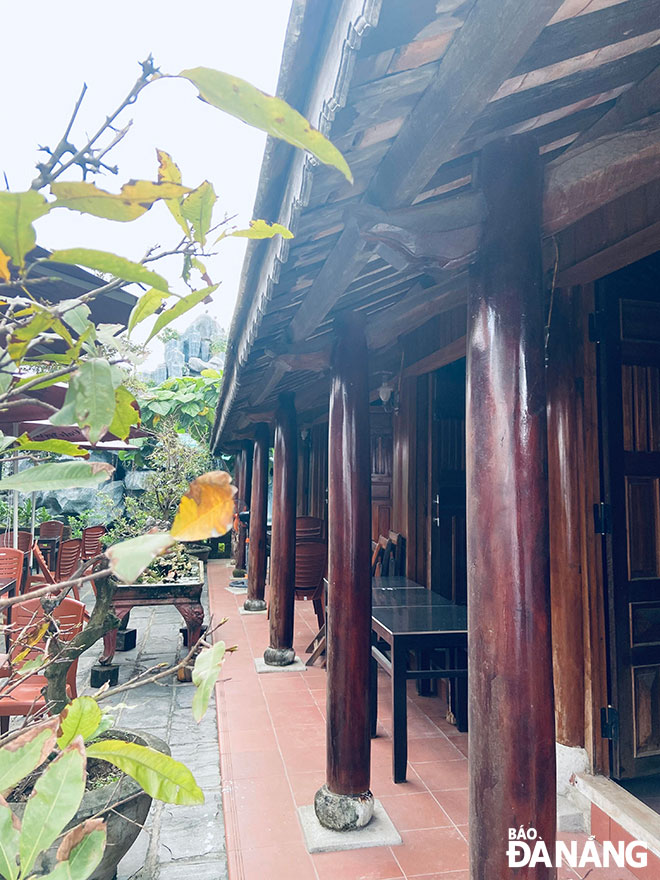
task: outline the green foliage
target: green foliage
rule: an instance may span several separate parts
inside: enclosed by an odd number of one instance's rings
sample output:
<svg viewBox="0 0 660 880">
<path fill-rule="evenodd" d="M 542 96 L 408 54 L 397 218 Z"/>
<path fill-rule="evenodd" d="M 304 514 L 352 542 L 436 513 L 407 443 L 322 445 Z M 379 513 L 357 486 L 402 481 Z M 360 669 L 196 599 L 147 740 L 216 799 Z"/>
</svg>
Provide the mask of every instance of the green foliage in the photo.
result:
<svg viewBox="0 0 660 880">
<path fill-rule="evenodd" d="M 90 462 L 67 461 L 42 464 L 24 470 L 0 480 L 0 491 L 15 490 L 24 493 L 29 493 L 34 491 L 53 490 L 78 487 L 95 487 L 109 478 L 114 470 L 110 465 L 100 462 Z"/>
<path fill-rule="evenodd" d="M 131 282 L 145 283 L 168 293 L 169 289 L 168 283 L 165 278 L 140 264 L 108 252 L 81 248 L 73 248 L 65 250 L 56 250 L 49 257 L 49 261 L 79 265 L 103 273 L 108 273 L 124 281 Z"/>
<path fill-rule="evenodd" d="M 199 723 L 207 711 L 210 698 L 222 668 L 226 649 L 224 641 L 216 642 L 209 650 L 200 653 L 196 659 L 192 675 L 192 679 L 197 689 L 193 698 L 192 709 L 194 719 Z"/>
<path fill-rule="evenodd" d="M 102 720 L 102 713 L 95 699 L 88 696 L 81 696 L 71 702 L 60 715 L 60 733 L 57 740 L 58 748 L 63 749 L 71 743 L 78 735 L 86 742 L 97 732 Z"/>
<path fill-rule="evenodd" d="M 0 248 L 20 270 L 25 266 L 25 255 L 35 247 L 36 241 L 36 234 L 32 223 L 49 211 L 49 206 L 45 198 L 38 193 L 31 190 L 23 193 L 0 192 Z"/>
<path fill-rule="evenodd" d="M 19 528 L 30 528 L 32 520 L 32 502 L 29 496 L 18 506 L 18 518 Z M 11 524 L 13 513 L 13 507 L 0 496 L 0 524 L 7 523 Z M 35 524 L 37 525 L 52 518 L 45 507 L 37 507 L 35 511 Z"/>
<path fill-rule="evenodd" d="M 63 207 L 95 216 L 123 222 L 134 220 L 143 215 L 158 199 L 179 199 L 189 192 L 188 188 L 172 182 L 158 182 L 142 181 L 130 181 L 122 186 L 120 193 L 114 194 L 98 188 L 91 182 L 70 182 L 56 183 L 51 186 L 51 193 L 57 197 L 51 208 Z"/>
<path fill-rule="evenodd" d="M 147 343 L 159 333 L 164 328 L 174 320 L 180 317 L 191 309 L 203 302 L 209 300 L 212 293 L 216 290 L 219 285 L 215 284 L 197 291 L 195 291 L 183 297 L 179 298 L 175 305 L 169 309 L 159 314 L 147 338 Z"/>
<path fill-rule="evenodd" d="M 0 792 L 6 795 L 22 779 L 31 773 L 44 762 L 55 746 L 56 740 L 57 722 L 52 720 L 46 724 L 34 726 L 8 746 L 0 750 Z"/>
<path fill-rule="evenodd" d="M 185 377 L 169 379 L 144 394 L 140 402 L 143 423 L 147 428 L 156 429 L 162 420 L 169 421 L 177 431 L 188 433 L 199 442 L 206 442 L 214 420 L 215 408 L 219 393 L 221 381 L 221 374 L 207 375 L 197 377 Z"/>
<path fill-rule="evenodd" d="M 183 805 L 191 805 L 203 803 L 204 797 L 191 772 L 184 765 L 167 755 L 144 746 L 119 740 L 102 740 L 87 747 L 88 756 L 108 761 L 136 780 L 149 795 L 167 803 Z"/>
<path fill-rule="evenodd" d="M 111 366 L 107 360 L 100 358 L 93 358 L 82 363 L 77 371 L 71 376 L 63 408 L 51 418 L 51 422 L 56 425 L 78 424 L 91 444 L 97 443 L 106 433 L 115 416 L 116 403 L 115 392 L 122 380 L 121 370 Z"/>
</svg>

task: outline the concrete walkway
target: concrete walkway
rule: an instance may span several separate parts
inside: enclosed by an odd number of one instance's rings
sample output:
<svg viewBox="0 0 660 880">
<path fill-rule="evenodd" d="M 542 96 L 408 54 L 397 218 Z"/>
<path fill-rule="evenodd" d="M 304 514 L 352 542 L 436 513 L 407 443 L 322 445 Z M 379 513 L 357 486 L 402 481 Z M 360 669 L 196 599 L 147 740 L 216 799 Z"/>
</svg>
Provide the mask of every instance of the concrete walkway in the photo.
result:
<svg viewBox="0 0 660 880">
<path fill-rule="evenodd" d="M 117 880 L 226 880 L 227 870 L 219 762 L 219 751 L 215 704 L 212 699 L 207 714 L 199 725 L 193 720 L 191 706 L 195 686 L 178 682 L 175 676 L 160 683 L 154 683 L 120 694 L 114 699 L 116 726 L 137 731 L 146 731 L 167 741 L 173 757 L 187 765 L 205 794 L 206 802 L 201 806 L 183 807 L 153 802 L 144 831 L 119 865 Z M 133 609 L 129 626 L 137 629 L 137 648 L 131 651 L 116 654 L 115 662 L 120 666 L 120 684 L 160 663 L 172 664 L 185 655 L 179 629 L 184 623 L 175 608 L 166 606 Z M 80 660 L 78 678 L 79 694 L 89 693 L 89 670 L 102 651 L 95 646 Z M 203 600 L 208 621 L 208 600 L 206 586 Z"/>
</svg>

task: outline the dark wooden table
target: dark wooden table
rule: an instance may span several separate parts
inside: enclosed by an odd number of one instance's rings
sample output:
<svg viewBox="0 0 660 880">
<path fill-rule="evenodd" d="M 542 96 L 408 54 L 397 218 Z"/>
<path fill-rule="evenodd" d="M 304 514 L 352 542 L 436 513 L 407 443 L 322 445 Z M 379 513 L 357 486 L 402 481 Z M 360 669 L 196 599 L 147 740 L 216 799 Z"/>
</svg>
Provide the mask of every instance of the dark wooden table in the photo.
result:
<svg viewBox="0 0 660 880">
<path fill-rule="evenodd" d="M 467 669 L 458 669 L 452 664 L 442 669 L 430 661 L 435 649 L 448 649 L 448 656 L 453 657 L 459 651 L 467 651 L 467 608 L 452 603 L 414 582 L 399 578 L 374 579 L 372 619 L 373 644 L 372 649 L 373 674 L 371 692 L 372 734 L 375 735 L 377 716 L 377 664 L 390 675 L 392 687 L 393 739 L 393 777 L 395 784 L 406 780 L 407 750 L 407 680 L 412 679 L 420 681 L 442 678 L 467 680 Z M 409 669 L 409 652 L 426 661 L 417 669 Z M 406 581 L 397 584 L 393 581 Z"/>
<path fill-rule="evenodd" d="M 117 585 L 113 599 L 114 612 L 120 620 L 126 616 L 132 608 L 137 606 L 174 605 L 183 618 L 188 630 L 188 645 L 192 646 L 199 640 L 204 619 L 204 611 L 201 600 L 203 585 L 203 581 L 182 581 L 177 583 Z M 104 665 L 110 665 L 116 651 L 117 629 L 114 629 L 104 635 L 104 650 L 100 662 Z"/>
<path fill-rule="evenodd" d="M 50 571 L 55 573 L 57 565 L 57 560 L 61 538 L 57 537 L 45 538 L 37 537 L 37 544 L 42 551 L 47 565 Z"/>
</svg>

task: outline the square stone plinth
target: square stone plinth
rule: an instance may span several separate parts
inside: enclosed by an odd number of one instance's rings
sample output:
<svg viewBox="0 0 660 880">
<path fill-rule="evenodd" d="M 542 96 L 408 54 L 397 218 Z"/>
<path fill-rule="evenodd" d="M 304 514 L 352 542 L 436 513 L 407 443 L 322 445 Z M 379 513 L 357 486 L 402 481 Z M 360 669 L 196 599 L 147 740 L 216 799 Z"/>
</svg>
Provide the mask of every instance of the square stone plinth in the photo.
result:
<svg viewBox="0 0 660 880">
<path fill-rule="evenodd" d="M 267 615 L 267 609 L 252 611 L 246 610 L 243 606 L 239 610 L 239 614 L 244 615 L 250 616 Z"/>
<path fill-rule="evenodd" d="M 317 819 L 313 805 L 299 807 L 297 812 L 302 829 L 306 847 L 309 853 L 328 852 L 382 846 L 400 845 L 403 841 L 379 800 L 374 800 L 374 814 L 370 822 L 362 828 L 352 831 L 341 832 L 324 828 Z"/>
<path fill-rule="evenodd" d="M 266 664 L 263 658 L 256 658 L 254 660 L 257 673 L 299 672 L 306 672 L 307 668 L 303 660 L 296 656 L 293 662 L 284 666 L 276 666 Z"/>
<path fill-rule="evenodd" d="M 243 594 L 247 594 L 247 587 L 235 587 L 229 586 L 224 588 L 229 592 L 236 595 Z"/>
</svg>

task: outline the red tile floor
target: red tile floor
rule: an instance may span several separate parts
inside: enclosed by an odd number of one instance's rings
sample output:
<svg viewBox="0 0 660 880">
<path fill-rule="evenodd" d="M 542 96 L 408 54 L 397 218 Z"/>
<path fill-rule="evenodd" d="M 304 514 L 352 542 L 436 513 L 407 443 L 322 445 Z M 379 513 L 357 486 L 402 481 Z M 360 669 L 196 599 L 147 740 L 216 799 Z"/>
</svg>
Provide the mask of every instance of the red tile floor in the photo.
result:
<svg viewBox="0 0 660 880">
<path fill-rule="evenodd" d="M 409 697 L 409 759 L 407 783 L 394 785 L 391 778 L 391 721 L 389 679 L 383 675 L 379 683 L 379 736 L 372 741 L 372 789 L 401 834 L 402 845 L 309 855 L 305 848 L 295 808 L 313 803 L 313 796 L 325 779 L 325 670 L 313 667 L 304 672 L 256 673 L 254 658 L 261 657 L 268 644 L 268 623 L 265 615 L 240 615 L 244 597 L 226 590 L 232 568 L 225 562 L 211 562 L 208 567 L 210 607 L 214 622 L 229 617 L 219 633 L 228 645 L 237 644 L 238 650 L 227 658 L 216 692 L 226 839 L 230 880 L 410 880 L 468 880 L 467 737 L 445 721 L 441 699 L 417 697 L 412 682 Z M 294 645 L 300 657 L 318 628 L 311 602 L 296 602 Z M 590 871 L 589 880 L 636 880 L 626 869 Z M 581 875 L 569 869 L 560 869 L 557 880 L 575 880 Z"/>
</svg>

